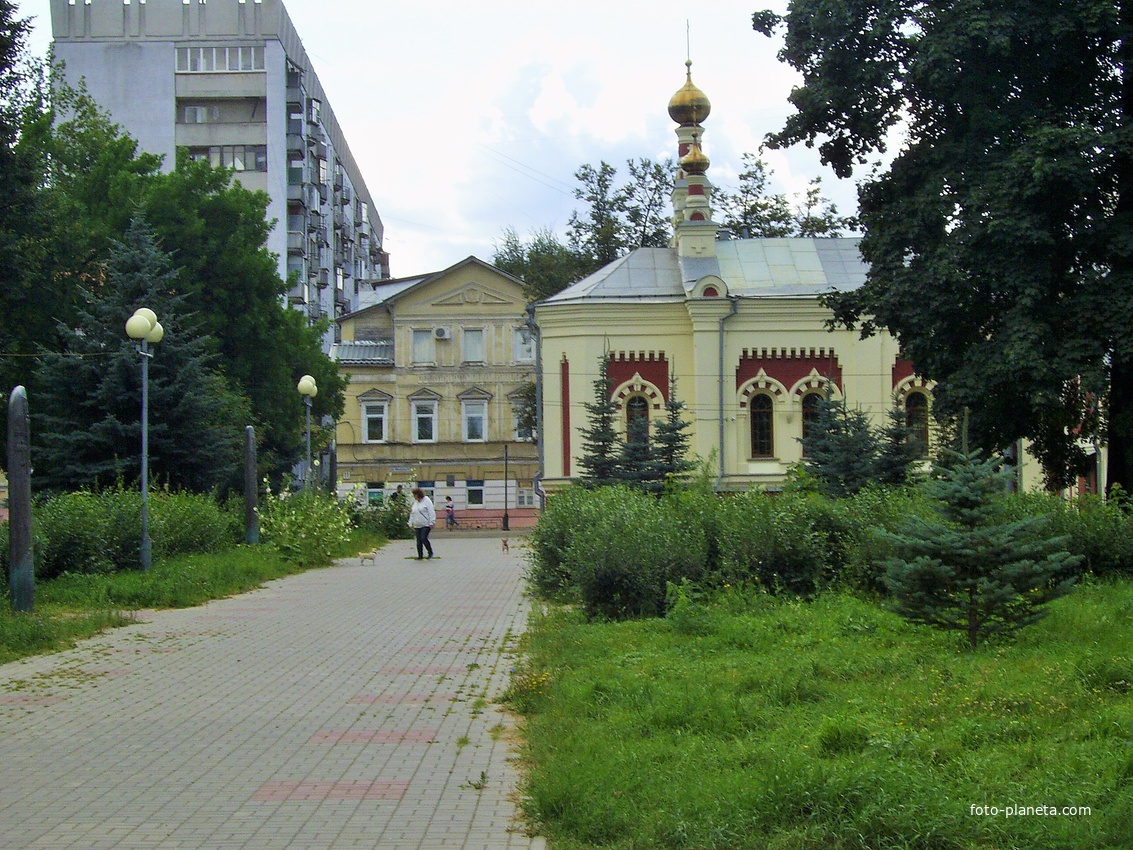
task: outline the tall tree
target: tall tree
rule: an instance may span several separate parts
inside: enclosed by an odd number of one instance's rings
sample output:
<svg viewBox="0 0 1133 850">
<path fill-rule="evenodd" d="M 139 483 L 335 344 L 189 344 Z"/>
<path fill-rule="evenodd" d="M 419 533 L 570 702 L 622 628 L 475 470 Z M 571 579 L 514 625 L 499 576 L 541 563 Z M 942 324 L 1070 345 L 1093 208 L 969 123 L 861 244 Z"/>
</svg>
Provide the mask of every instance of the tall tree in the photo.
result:
<svg viewBox="0 0 1133 850">
<path fill-rule="evenodd" d="M 739 174 L 738 186 L 734 192 L 719 191 L 715 194 L 723 225 L 739 238 L 782 237 L 794 235 L 792 210 L 785 194 L 771 192 L 771 175 L 768 165 L 761 157 L 751 153 L 744 153 L 742 157 L 743 167 Z"/>
<path fill-rule="evenodd" d="M 497 268 L 523 281 L 526 295 L 529 301 L 536 301 L 553 295 L 590 272 L 593 266 L 592 261 L 561 242 L 556 235 L 547 228 L 535 230 L 528 242 L 522 241 L 514 228 L 505 228 L 502 241 L 496 245 L 492 262 Z"/>
<path fill-rule="evenodd" d="M 626 224 L 625 229 L 628 248 L 649 247 L 666 247 L 672 235 L 671 204 L 675 166 L 670 158 L 658 163 L 645 158 L 627 160 L 628 179 L 622 190 Z"/>
<path fill-rule="evenodd" d="M 624 192 L 615 185 L 616 168 L 602 160 L 597 168 L 587 164 L 582 165 L 574 175 L 581 185 L 574 190 L 575 197 L 587 206 L 581 215 L 577 209 L 572 213 L 568 223 L 568 232 L 571 248 L 592 260 L 595 268 L 603 266 L 624 254 L 629 244 L 625 221 L 626 201 Z"/>
<path fill-rule="evenodd" d="M 797 110 L 769 144 L 818 143 L 822 159 L 844 178 L 901 138 L 892 164 L 869 175 L 860 186 L 861 250 L 871 269 L 864 287 L 828 297 L 837 325 L 892 332 L 921 375 L 937 382 L 933 409 L 953 416 L 970 406 L 973 432 L 980 445 L 1003 446 L 1023 436 L 1036 442 L 1040 456 L 1074 463 L 1078 439 L 1094 436 L 1109 442 L 1109 485 L 1133 486 L 1133 181 L 1133 93 L 1129 81 L 1133 5 L 1106 0 L 978 0 L 947 4 L 850 0 L 792 0 L 786 17 L 763 11 L 753 17 L 755 29 L 766 34 L 785 22 L 786 42 L 780 56 L 804 75 L 790 98 Z M 1103 401 L 1103 416 L 1090 421 L 1078 390 Z M 1056 481 L 1072 476 L 1073 469 L 1052 470 Z"/>
<path fill-rule="evenodd" d="M 203 493 L 239 480 L 242 470 L 244 427 L 252 419 L 248 401 L 229 389 L 207 344 L 184 309 L 185 297 L 176 294 L 173 267 L 140 219 L 130 227 L 123 242 L 113 244 L 102 276 L 85 291 L 75 324 L 60 327 L 64 351 L 44 352 L 36 376 L 40 389 L 33 412 L 37 488 L 55 491 L 107 486 L 121 480 L 137 480 L 140 470 L 141 365 L 133 343 L 125 336 L 124 323 L 138 306 L 153 308 L 167 333 L 155 347 L 149 364 L 150 458 L 155 482 Z"/>
</svg>

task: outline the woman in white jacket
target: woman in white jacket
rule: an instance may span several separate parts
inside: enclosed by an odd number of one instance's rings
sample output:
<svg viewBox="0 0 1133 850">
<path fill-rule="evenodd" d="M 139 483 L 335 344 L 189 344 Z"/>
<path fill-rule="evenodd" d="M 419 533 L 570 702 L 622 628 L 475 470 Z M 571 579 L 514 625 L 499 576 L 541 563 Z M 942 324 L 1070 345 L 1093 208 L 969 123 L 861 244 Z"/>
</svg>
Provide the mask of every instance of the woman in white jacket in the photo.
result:
<svg viewBox="0 0 1133 850">
<path fill-rule="evenodd" d="M 416 538 L 417 560 L 422 559 L 425 551 L 427 550 L 429 559 L 433 558 L 433 551 L 429 538 L 429 534 L 436 521 L 435 509 L 432 500 L 419 488 L 415 488 L 411 491 L 414 499 L 410 512 L 408 523 L 414 530 Z"/>
</svg>

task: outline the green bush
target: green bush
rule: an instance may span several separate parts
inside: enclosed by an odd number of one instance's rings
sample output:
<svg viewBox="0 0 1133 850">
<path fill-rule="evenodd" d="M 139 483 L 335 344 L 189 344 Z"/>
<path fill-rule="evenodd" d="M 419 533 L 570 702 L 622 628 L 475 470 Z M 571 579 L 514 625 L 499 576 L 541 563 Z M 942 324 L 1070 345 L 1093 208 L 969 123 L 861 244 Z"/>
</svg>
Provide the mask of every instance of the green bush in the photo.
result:
<svg viewBox="0 0 1133 850">
<path fill-rule="evenodd" d="M 572 574 L 566 562 L 568 549 L 576 534 L 582 529 L 596 524 L 607 507 L 602 497 L 612 494 L 604 488 L 593 489 L 574 486 L 555 494 L 547 503 L 528 539 L 531 562 L 527 578 L 542 595 L 553 598 L 577 596 L 577 577 Z"/>
<path fill-rule="evenodd" d="M 260 504 L 260 518 L 261 542 L 275 548 L 289 562 L 302 566 L 317 566 L 329 563 L 337 550 L 349 537 L 352 526 L 349 508 L 333 496 L 323 493 L 312 492 L 277 496 L 268 495 Z"/>
<path fill-rule="evenodd" d="M 716 580 L 734 586 L 756 584 L 770 591 L 809 594 L 818 589 L 821 577 L 828 567 L 828 555 L 823 534 L 816 526 L 813 516 L 817 506 L 826 500 L 819 494 L 793 493 L 773 497 L 754 490 L 722 501 L 719 512 L 719 536 L 720 564 Z"/>
<path fill-rule="evenodd" d="M 103 574 L 137 568 L 140 563 L 141 513 L 141 493 L 132 491 L 110 490 L 96 493 L 87 491 L 64 494 L 37 501 L 33 507 L 33 526 L 35 575 L 40 580 L 51 579 L 64 573 Z M 203 495 L 154 492 L 147 499 L 149 528 L 154 558 L 219 550 L 237 543 L 239 535 L 236 518 L 222 510 L 212 498 Z"/>
<path fill-rule="evenodd" d="M 1071 501 L 1046 493 L 1030 493 L 1005 497 L 998 506 L 1005 519 L 1020 519 L 1024 517 L 1050 514 L 1050 519 L 1043 532 L 1050 536 L 1064 536 L 1068 538 L 1065 547 L 1071 554 L 1081 555 L 1084 559 L 1079 572 L 1102 576 L 1119 575 L 1133 575 L 1133 521 L 1122 498 L 1104 500 L 1100 496 L 1086 495 Z"/>
<path fill-rule="evenodd" d="M 616 619 L 661 615 L 664 611 L 667 585 L 685 580 L 699 581 L 703 578 L 708 552 L 707 538 L 702 527 L 692 518 L 681 515 L 673 501 L 653 497 L 625 487 L 604 487 L 593 494 L 602 509 L 595 521 L 576 530 L 567 548 L 563 564 L 569 575 L 575 577 L 584 610 L 588 616 Z"/>
<path fill-rule="evenodd" d="M 413 530 L 407 525 L 410 509 L 407 500 L 390 498 L 379 505 L 362 505 L 354 501 L 348 501 L 351 520 L 355 527 L 379 534 L 386 539 L 408 539 L 414 537 Z"/>
</svg>

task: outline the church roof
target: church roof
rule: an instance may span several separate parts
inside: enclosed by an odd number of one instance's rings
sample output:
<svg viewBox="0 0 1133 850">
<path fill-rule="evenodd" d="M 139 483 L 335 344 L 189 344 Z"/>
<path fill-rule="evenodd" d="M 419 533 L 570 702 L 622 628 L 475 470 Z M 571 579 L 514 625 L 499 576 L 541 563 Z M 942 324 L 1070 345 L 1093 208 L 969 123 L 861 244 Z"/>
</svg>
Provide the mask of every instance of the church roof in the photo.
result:
<svg viewBox="0 0 1133 850">
<path fill-rule="evenodd" d="M 571 303 L 601 300 L 634 301 L 682 301 L 698 281 L 711 274 L 720 277 L 727 286 L 729 295 L 745 298 L 776 297 L 811 297 L 831 291 L 850 291 L 865 283 L 867 267 L 859 252 L 860 238 L 760 238 L 716 241 L 716 257 L 678 258 L 675 248 L 644 248 L 635 250 L 542 302 L 546 304 Z"/>
</svg>

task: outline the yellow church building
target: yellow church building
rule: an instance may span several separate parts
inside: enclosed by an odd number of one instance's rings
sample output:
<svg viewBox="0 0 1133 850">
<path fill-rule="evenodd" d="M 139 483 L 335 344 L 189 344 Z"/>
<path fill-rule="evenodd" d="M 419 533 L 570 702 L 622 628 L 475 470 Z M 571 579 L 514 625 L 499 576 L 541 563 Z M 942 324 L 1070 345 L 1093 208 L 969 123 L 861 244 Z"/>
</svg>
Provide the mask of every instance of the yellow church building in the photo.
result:
<svg viewBox="0 0 1133 850">
<path fill-rule="evenodd" d="M 825 329 L 831 313 L 818 302 L 822 293 L 855 289 L 864 283 L 867 269 L 854 238 L 726 238 L 712 217 L 713 186 L 706 175 L 710 162 L 701 148 L 710 101 L 692 82 L 690 70 L 685 84 L 669 102 L 669 115 L 675 120 L 679 161 L 672 198 L 673 237 L 668 248 L 639 248 L 535 306 L 540 348 L 542 486 L 551 493 L 581 475 L 582 431 L 589 425 L 584 404 L 592 401 L 601 359 L 606 358 L 623 431 L 633 417 L 663 417 L 672 380 L 678 401 L 686 403 L 693 455 L 712 462 L 718 490 L 741 490 L 757 485 L 773 489 L 782 484 L 790 467 L 802 460 L 802 439 L 819 398 L 829 392 L 883 425 L 890 410 L 899 406 L 923 446 L 931 446 L 931 389 L 900 356 L 895 339 L 884 332 L 863 340 L 856 331 Z M 1037 484 L 1039 471 L 1029 460 L 1023 485 Z"/>
</svg>

